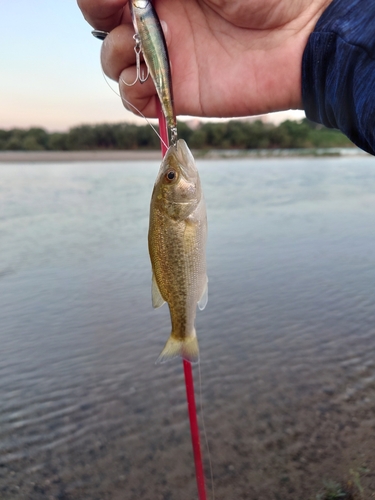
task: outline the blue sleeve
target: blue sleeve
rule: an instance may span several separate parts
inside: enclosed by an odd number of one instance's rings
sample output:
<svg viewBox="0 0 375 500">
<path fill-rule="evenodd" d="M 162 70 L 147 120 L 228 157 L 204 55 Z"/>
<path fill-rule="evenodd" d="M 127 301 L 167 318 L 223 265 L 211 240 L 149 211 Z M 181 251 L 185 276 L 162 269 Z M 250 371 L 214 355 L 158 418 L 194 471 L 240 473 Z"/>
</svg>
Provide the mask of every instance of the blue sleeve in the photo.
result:
<svg viewBox="0 0 375 500">
<path fill-rule="evenodd" d="M 322 15 L 309 39 L 303 55 L 302 70 L 302 97 L 307 118 L 331 128 L 338 128 L 363 150 L 375 155 L 375 0 L 334 0 Z"/>
</svg>

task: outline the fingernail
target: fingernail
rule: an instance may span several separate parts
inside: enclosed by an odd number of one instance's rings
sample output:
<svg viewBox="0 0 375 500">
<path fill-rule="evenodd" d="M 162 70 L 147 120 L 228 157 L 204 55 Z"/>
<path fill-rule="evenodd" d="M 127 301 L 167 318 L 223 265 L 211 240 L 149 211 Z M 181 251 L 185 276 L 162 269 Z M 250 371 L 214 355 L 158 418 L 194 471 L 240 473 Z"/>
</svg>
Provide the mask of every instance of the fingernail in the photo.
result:
<svg viewBox="0 0 375 500">
<path fill-rule="evenodd" d="M 109 33 L 105 31 L 98 30 L 95 30 L 91 31 L 92 35 L 96 38 L 103 41 Z"/>
</svg>

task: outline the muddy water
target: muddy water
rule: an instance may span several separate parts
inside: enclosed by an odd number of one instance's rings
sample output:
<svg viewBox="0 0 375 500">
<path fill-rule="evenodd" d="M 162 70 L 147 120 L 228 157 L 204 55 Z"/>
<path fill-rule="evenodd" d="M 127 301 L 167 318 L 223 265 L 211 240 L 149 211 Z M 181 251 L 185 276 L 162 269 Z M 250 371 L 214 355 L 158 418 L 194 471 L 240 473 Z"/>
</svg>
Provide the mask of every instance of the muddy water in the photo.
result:
<svg viewBox="0 0 375 500">
<path fill-rule="evenodd" d="M 326 480 L 342 482 L 359 478 L 367 499 L 375 493 L 375 159 L 365 157 L 352 159 L 300 159 L 199 161 L 199 167 L 207 201 L 209 222 L 209 302 L 205 311 L 198 313 L 197 328 L 201 349 L 201 392 L 212 461 L 217 499 L 314 499 Z M 196 493 L 181 364 L 153 365 L 170 331 L 167 309 L 152 310 L 150 300 L 150 268 L 147 252 L 148 205 L 158 162 L 114 163 L 24 164 L 0 165 L 0 499 L 179 500 L 196 498 Z"/>
</svg>

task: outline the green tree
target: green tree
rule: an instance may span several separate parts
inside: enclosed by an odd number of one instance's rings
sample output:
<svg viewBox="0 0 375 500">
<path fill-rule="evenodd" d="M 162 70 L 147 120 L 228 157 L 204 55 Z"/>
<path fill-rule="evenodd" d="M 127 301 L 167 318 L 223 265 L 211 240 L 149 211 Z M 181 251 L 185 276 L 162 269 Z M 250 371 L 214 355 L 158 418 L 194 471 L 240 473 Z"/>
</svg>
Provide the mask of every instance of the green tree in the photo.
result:
<svg viewBox="0 0 375 500">
<path fill-rule="evenodd" d="M 194 149 L 202 149 L 207 148 L 207 136 L 205 130 L 200 127 L 194 130 L 193 129 L 189 142 L 190 147 Z"/>
<path fill-rule="evenodd" d="M 68 150 L 84 150 L 95 149 L 96 147 L 94 127 L 87 125 L 81 125 L 83 126 L 74 127 L 69 130 L 66 141 Z"/>
<path fill-rule="evenodd" d="M 230 147 L 245 149 L 247 144 L 247 139 L 250 131 L 248 123 L 243 122 L 234 120 L 228 122 L 226 129 L 226 134 L 227 138 L 226 141 Z"/>
<path fill-rule="evenodd" d="M 6 130 L 0 130 L 0 150 L 2 150 L 6 149 L 6 145 L 9 140 L 11 136 L 11 132 Z"/>
<path fill-rule="evenodd" d="M 223 149 L 231 148 L 242 149 L 282 148 L 331 147 L 344 147 L 353 145 L 340 131 L 326 128 L 305 119 L 300 122 L 288 120 L 277 126 L 257 120 L 253 122 L 245 120 L 235 120 L 217 123 L 210 122 L 202 124 L 195 130 L 190 129 L 186 123 L 178 122 L 179 137 L 184 139 L 192 149 L 206 149 L 210 148 Z M 119 123 L 111 124 L 83 125 L 71 128 L 68 132 L 59 132 L 49 133 L 42 128 L 34 127 L 27 130 L 20 129 L 0 130 L 0 150 L 83 150 L 106 149 L 159 149 L 159 139 L 149 125 L 137 126 L 133 124 Z"/>
<path fill-rule="evenodd" d="M 209 147 L 219 148 L 228 147 L 227 141 L 225 144 L 227 124 L 225 123 L 215 123 L 209 122 L 202 125 L 202 129 L 206 135 L 206 145 Z"/>
<path fill-rule="evenodd" d="M 247 137 L 245 145 L 246 149 L 259 149 L 268 148 L 270 145 L 270 131 L 274 129 L 274 125 L 264 124 L 260 119 L 255 121 L 247 124 Z"/>
<path fill-rule="evenodd" d="M 5 142 L 4 147 L 5 150 L 22 150 L 23 148 L 23 140 L 26 132 L 21 129 L 11 129 L 9 132 L 8 140 Z"/>
<path fill-rule="evenodd" d="M 22 150 L 44 150 L 48 149 L 49 139 L 49 135 L 43 128 L 31 128 L 25 132 L 22 142 Z"/>
<path fill-rule="evenodd" d="M 49 134 L 48 141 L 48 148 L 46 149 L 58 151 L 63 151 L 68 149 L 67 142 L 67 134 L 65 133 L 60 133 L 57 132 Z"/>
<path fill-rule="evenodd" d="M 138 126 L 131 124 L 120 124 L 116 130 L 116 135 L 118 148 L 121 149 L 130 150 L 137 149 L 138 145 L 138 140 L 137 136 L 138 132 Z"/>
<path fill-rule="evenodd" d="M 184 140 L 190 145 L 192 134 L 193 136 L 194 132 L 185 122 L 179 121 L 178 124 L 178 137 Z"/>
</svg>

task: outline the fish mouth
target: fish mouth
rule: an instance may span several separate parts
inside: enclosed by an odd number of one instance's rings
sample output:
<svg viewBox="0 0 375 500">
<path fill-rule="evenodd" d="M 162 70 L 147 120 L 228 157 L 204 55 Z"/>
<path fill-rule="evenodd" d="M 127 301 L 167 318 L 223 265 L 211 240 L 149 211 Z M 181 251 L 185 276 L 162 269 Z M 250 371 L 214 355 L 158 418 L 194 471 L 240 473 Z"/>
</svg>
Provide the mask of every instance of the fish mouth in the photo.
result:
<svg viewBox="0 0 375 500">
<path fill-rule="evenodd" d="M 169 151 L 174 155 L 182 174 L 187 180 L 192 181 L 196 181 L 198 174 L 193 155 L 192 154 L 186 143 L 183 139 L 179 139 L 176 144 L 176 145 L 171 147 Z"/>
</svg>

